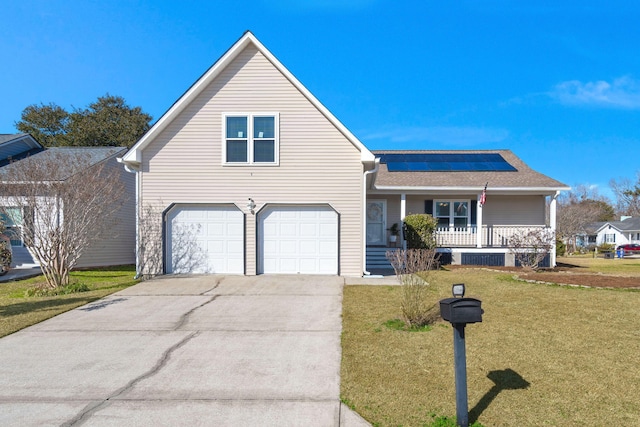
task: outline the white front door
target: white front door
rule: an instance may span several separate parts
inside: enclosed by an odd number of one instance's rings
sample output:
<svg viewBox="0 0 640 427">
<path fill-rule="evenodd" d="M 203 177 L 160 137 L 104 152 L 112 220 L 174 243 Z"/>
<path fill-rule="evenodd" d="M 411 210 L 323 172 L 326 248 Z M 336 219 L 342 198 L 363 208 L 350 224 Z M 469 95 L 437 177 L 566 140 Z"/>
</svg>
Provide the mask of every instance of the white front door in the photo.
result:
<svg viewBox="0 0 640 427">
<path fill-rule="evenodd" d="M 367 202 L 366 217 L 366 229 L 367 245 L 386 245 L 386 200 L 371 200 Z"/>
</svg>

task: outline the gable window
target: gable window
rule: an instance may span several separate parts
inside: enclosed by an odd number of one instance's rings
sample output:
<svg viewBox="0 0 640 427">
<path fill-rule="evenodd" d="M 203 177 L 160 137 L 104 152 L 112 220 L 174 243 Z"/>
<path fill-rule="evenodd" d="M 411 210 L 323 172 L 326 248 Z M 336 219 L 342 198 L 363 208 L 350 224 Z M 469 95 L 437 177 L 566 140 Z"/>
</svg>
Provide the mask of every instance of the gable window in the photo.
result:
<svg viewBox="0 0 640 427">
<path fill-rule="evenodd" d="M 605 234 L 605 243 L 615 243 L 615 234 Z"/>
<path fill-rule="evenodd" d="M 470 217 L 469 200 L 434 200 L 434 216 L 438 222 L 438 228 L 444 228 L 465 229 L 470 223 Z"/>
<path fill-rule="evenodd" d="M 225 114 L 224 119 L 224 143 L 223 164 L 249 165 L 278 165 L 278 136 L 279 118 L 277 114 Z"/>
</svg>

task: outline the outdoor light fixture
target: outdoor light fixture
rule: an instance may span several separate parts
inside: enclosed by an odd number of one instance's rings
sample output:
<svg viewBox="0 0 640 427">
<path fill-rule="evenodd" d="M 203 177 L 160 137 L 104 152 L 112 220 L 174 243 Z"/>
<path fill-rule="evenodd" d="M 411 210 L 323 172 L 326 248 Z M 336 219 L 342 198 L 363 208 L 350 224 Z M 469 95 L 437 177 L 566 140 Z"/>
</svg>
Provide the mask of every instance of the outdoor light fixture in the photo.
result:
<svg viewBox="0 0 640 427">
<path fill-rule="evenodd" d="M 453 284 L 452 287 L 452 293 L 455 298 L 460 298 L 464 297 L 465 291 L 465 286 L 462 282 L 461 284 Z"/>
<path fill-rule="evenodd" d="M 252 215 L 253 213 L 254 215 L 254 211 L 256 207 L 256 205 L 253 199 L 252 198 L 248 198 L 249 202 L 247 204 L 247 209 L 249 209 Z"/>
</svg>

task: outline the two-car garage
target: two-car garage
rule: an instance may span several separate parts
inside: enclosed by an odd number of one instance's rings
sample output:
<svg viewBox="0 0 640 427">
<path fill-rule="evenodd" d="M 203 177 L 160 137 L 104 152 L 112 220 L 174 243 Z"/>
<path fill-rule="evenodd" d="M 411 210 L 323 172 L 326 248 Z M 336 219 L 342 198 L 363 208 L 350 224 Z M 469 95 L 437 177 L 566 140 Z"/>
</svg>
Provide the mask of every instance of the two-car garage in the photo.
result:
<svg viewBox="0 0 640 427">
<path fill-rule="evenodd" d="M 339 274 L 338 251 L 339 215 L 330 205 L 266 205 L 254 214 L 245 214 L 234 204 L 214 205 L 188 204 L 176 204 L 167 210 L 165 217 L 166 230 L 165 249 L 165 272 L 170 273 L 196 273 L 241 274 L 246 272 L 247 238 L 256 239 L 255 261 L 257 274 Z M 256 235 L 248 236 L 247 229 L 256 229 Z M 247 221 L 256 221 L 254 227 L 245 227 Z"/>
</svg>

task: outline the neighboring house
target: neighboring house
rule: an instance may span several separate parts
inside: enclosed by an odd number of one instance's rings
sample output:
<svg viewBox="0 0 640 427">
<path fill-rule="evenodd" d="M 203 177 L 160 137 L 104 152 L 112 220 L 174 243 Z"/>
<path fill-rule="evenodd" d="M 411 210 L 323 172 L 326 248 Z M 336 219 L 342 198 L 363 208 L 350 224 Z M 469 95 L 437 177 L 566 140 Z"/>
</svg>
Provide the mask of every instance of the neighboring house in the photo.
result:
<svg viewBox="0 0 640 427">
<path fill-rule="evenodd" d="M 609 244 L 615 246 L 632 243 L 640 244 L 640 217 L 622 217 L 620 221 L 597 222 L 588 225 L 586 234 L 581 236 L 577 239 L 580 243 L 580 245 L 585 247 L 591 245 L 599 246 L 603 244 Z"/>
<path fill-rule="evenodd" d="M 28 134 L 4 135 L 0 136 L 0 179 L 4 186 L 14 184 L 1 178 L 8 167 L 19 166 L 20 161 L 28 157 L 32 159 L 58 159 L 66 155 L 71 159 L 78 158 L 87 159 L 87 168 L 106 162 L 106 166 L 120 171 L 126 189 L 125 202 L 118 214 L 113 231 L 109 237 L 102 239 L 88 247 L 77 263 L 76 268 L 135 264 L 135 180 L 131 174 L 124 172 L 116 159 L 127 151 L 125 147 L 63 147 L 45 148 Z M 24 245 L 22 235 L 29 230 L 23 230 L 23 215 L 30 215 L 25 206 L 19 203 L 19 194 L 9 197 L 0 197 L 0 203 L 5 213 L 0 214 L 0 219 L 5 225 L 11 241 L 13 255 L 13 267 L 28 267 L 38 265 L 32 255 Z M 59 219 L 64 222 L 64 211 L 60 208 Z M 68 179 L 64 172 L 55 179 Z"/>
<path fill-rule="evenodd" d="M 130 172 L 135 172 L 137 185 L 139 243 L 138 266 L 140 274 L 174 273 L 295 274 L 337 274 L 356 277 L 367 273 L 367 256 L 387 247 L 387 229 L 409 213 L 433 213 L 446 229 L 439 229 L 439 242 L 455 263 L 483 262 L 488 257 L 467 259 L 464 254 L 485 254 L 509 264 L 507 241 L 509 234 L 519 229 L 555 227 L 555 196 L 568 187 L 532 170 L 507 150 L 448 152 L 371 152 L 331 113 L 248 31 L 194 84 L 120 160 Z M 447 171 L 411 169 L 433 161 L 439 154 L 445 159 L 436 161 Z M 479 208 L 477 200 L 488 181 L 487 204 Z M 550 198 L 550 222 L 545 221 L 546 198 Z M 451 170 L 452 165 L 465 165 L 462 173 Z M 149 262 L 155 253 L 160 262 Z M 408 156 L 406 161 L 397 159 L 396 155 Z"/>
</svg>

